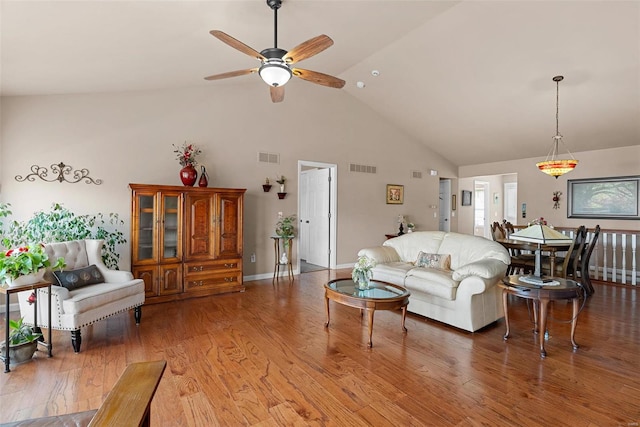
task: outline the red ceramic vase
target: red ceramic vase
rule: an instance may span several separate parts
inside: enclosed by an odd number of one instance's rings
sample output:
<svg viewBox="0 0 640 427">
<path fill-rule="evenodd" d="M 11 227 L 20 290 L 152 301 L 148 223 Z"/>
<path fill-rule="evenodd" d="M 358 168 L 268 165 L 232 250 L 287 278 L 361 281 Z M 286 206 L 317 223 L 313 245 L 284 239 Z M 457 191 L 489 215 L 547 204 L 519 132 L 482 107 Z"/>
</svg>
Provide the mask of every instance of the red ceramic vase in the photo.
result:
<svg viewBox="0 0 640 427">
<path fill-rule="evenodd" d="M 206 170 L 204 166 L 201 166 L 201 175 L 198 183 L 199 187 L 207 187 L 208 185 L 208 178 Z"/>
<path fill-rule="evenodd" d="M 192 186 L 196 183 L 197 177 L 197 171 L 192 165 L 188 165 L 181 169 L 180 173 L 180 177 L 183 185 L 188 186 Z"/>
</svg>

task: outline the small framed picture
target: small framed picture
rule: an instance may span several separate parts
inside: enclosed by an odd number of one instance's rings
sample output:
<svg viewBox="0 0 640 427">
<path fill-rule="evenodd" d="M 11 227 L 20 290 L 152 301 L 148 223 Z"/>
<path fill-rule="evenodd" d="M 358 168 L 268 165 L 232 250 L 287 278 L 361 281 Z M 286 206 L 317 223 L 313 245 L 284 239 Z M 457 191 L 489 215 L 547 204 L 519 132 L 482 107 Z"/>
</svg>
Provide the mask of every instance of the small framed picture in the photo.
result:
<svg viewBox="0 0 640 427">
<path fill-rule="evenodd" d="M 464 206 L 471 206 L 472 202 L 472 192 L 467 190 L 462 190 L 462 200 L 461 205 Z"/>
<path fill-rule="evenodd" d="M 386 204 L 403 204 L 404 198 L 404 189 L 403 185 L 397 185 L 387 184 L 386 191 Z"/>
<path fill-rule="evenodd" d="M 452 197 L 452 203 L 451 208 L 452 210 L 456 210 L 457 206 L 456 207 L 457 201 L 457 199 L 456 194 L 453 194 Z"/>
</svg>

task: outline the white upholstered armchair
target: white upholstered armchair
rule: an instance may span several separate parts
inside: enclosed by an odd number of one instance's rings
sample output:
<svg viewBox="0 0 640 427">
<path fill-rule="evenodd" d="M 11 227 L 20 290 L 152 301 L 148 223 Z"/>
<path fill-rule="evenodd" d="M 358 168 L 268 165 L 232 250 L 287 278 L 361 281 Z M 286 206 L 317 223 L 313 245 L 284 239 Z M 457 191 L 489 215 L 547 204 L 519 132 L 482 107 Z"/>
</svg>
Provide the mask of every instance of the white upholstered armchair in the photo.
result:
<svg viewBox="0 0 640 427">
<path fill-rule="evenodd" d="M 45 251 L 53 261 L 62 256 L 67 264 L 63 272 L 46 271 L 45 278 L 53 283 L 51 287 L 52 329 L 71 331 L 72 345 L 76 353 L 80 351 L 81 341 L 81 328 L 118 313 L 134 309 L 136 325 L 141 321 L 141 307 L 144 303 L 145 297 L 144 282 L 140 279 L 134 279 L 130 272 L 109 269 L 104 265 L 101 255 L 103 240 L 91 240 L 90 239 L 46 244 Z M 48 319 L 47 288 L 38 289 L 37 305 L 39 326 L 48 327 Z M 24 318 L 25 323 L 33 325 L 34 309 L 28 302 L 31 291 L 18 293 L 21 314 Z"/>
</svg>

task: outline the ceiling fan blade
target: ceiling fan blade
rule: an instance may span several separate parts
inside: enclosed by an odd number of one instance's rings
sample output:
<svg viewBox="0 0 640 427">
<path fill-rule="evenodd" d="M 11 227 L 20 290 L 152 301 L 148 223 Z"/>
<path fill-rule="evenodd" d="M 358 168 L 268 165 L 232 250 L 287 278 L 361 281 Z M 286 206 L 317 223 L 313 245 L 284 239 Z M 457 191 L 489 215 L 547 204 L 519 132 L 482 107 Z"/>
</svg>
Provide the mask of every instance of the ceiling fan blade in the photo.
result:
<svg viewBox="0 0 640 427">
<path fill-rule="evenodd" d="M 282 102 L 284 99 L 284 86 L 277 86 L 279 87 L 270 86 L 270 90 L 271 98 L 272 102 L 275 103 Z"/>
<path fill-rule="evenodd" d="M 257 72 L 259 68 L 251 68 L 253 69 L 249 69 L 233 71 L 205 77 L 205 80 L 216 80 L 233 77 L 245 75 Z"/>
<path fill-rule="evenodd" d="M 246 54 L 259 60 L 266 60 L 266 58 L 260 53 L 245 44 L 223 32 L 218 30 L 213 30 L 209 33 L 228 45 Z"/>
<path fill-rule="evenodd" d="M 300 44 L 288 52 L 282 59 L 289 64 L 292 64 L 301 61 L 317 54 L 323 51 L 335 43 L 330 37 L 325 35 L 319 35 Z"/>
<path fill-rule="evenodd" d="M 314 71 L 296 68 L 292 68 L 292 74 L 304 80 L 314 83 L 329 87 L 336 88 L 343 88 L 346 82 L 344 80 L 322 73 Z"/>
</svg>

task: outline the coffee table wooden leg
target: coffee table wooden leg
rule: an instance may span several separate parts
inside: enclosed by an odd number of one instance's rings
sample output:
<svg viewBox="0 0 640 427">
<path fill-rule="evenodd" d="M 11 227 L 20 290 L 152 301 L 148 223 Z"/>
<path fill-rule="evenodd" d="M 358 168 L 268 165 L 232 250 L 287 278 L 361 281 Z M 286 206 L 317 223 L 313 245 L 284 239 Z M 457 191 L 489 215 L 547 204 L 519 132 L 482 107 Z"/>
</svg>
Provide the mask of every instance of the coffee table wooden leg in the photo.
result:
<svg viewBox="0 0 640 427">
<path fill-rule="evenodd" d="M 509 320 L 508 313 L 508 291 L 504 288 L 502 292 L 503 302 L 503 306 L 505 321 L 506 331 L 504 336 L 503 337 L 504 340 L 507 340 L 509 336 L 510 332 Z"/>
<path fill-rule="evenodd" d="M 368 347 L 371 348 L 372 346 L 372 335 L 373 327 L 374 313 L 375 309 L 367 309 L 368 321 L 368 334 L 369 338 Z"/>
<path fill-rule="evenodd" d="M 533 306 L 534 331 L 534 333 L 538 333 L 539 331 L 539 320 L 540 304 L 538 300 L 533 300 L 532 304 Z"/>
<path fill-rule="evenodd" d="M 327 327 L 329 326 L 330 318 L 329 299 L 325 292 L 325 304 L 327 319 L 326 324 L 325 322 L 325 327 Z"/>
<path fill-rule="evenodd" d="M 407 306 L 406 305 L 402 307 L 402 328 L 404 332 L 406 332 L 408 331 L 406 327 L 405 328 L 405 323 L 407 310 Z"/>
<path fill-rule="evenodd" d="M 575 332 L 577 324 L 577 319 L 579 311 L 579 303 L 578 298 L 574 298 L 572 301 L 573 305 L 573 316 L 571 326 L 571 342 L 574 350 L 578 349 L 579 347 L 575 340 Z"/>
<path fill-rule="evenodd" d="M 540 311 L 539 315 L 540 323 L 538 330 L 539 339 L 540 347 L 540 352 L 541 358 L 546 358 L 546 352 L 544 346 L 545 335 L 547 319 L 547 315 L 549 299 L 540 299 L 539 305 L 540 307 Z"/>
</svg>

